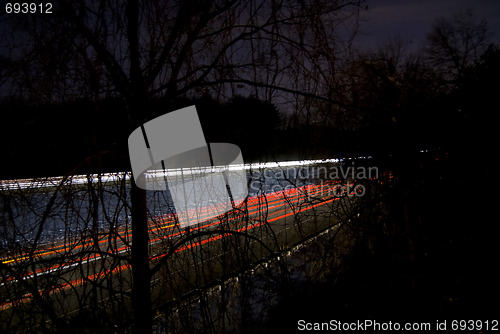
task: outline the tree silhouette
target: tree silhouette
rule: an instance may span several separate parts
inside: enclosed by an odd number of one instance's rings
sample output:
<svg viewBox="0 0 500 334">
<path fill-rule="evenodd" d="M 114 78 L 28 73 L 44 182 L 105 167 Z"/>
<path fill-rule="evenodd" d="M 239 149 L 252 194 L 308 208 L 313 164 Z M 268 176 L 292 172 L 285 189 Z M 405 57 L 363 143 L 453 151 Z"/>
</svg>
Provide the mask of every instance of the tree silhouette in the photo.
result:
<svg viewBox="0 0 500 334">
<path fill-rule="evenodd" d="M 124 101 L 125 110 L 123 116 L 129 119 L 129 132 L 151 118 L 150 102 L 153 97 L 161 97 L 172 103 L 180 97 L 207 94 L 223 100 L 238 94 L 252 94 L 265 99 L 319 99 L 333 103 L 339 103 L 330 93 L 336 68 L 335 63 L 348 49 L 354 33 L 362 0 L 340 0 L 331 2 L 305 1 L 250 1 L 224 0 L 148 1 L 132 0 L 115 2 L 73 1 L 54 1 L 54 15 L 20 16 L 11 19 L 11 38 L 8 42 L 8 54 L 1 59 L 9 64 L 9 80 L 2 82 L 3 86 L 30 103 L 57 102 L 78 98 L 93 101 L 98 119 L 100 102 L 106 98 L 117 98 Z M 151 328 L 151 277 L 148 248 L 148 222 L 145 191 L 132 184 L 130 192 L 132 231 L 133 306 L 136 332 L 146 332 Z"/>
<path fill-rule="evenodd" d="M 432 30 L 427 36 L 427 44 L 425 50 L 432 65 L 437 69 L 444 80 L 450 84 L 454 84 L 463 77 L 467 68 L 476 64 L 488 46 L 489 31 L 487 22 L 484 20 L 479 20 L 472 9 L 468 9 L 456 13 L 449 17 L 444 17 L 437 20 L 434 24 Z"/>
</svg>

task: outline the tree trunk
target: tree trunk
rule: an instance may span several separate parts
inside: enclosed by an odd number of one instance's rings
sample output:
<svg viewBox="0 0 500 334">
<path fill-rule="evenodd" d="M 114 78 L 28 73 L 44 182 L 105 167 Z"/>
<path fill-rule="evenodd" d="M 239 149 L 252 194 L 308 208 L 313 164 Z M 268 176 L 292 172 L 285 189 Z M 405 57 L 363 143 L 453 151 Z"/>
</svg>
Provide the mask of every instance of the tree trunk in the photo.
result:
<svg viewBox="0 0 500 334">
<path fill-rule="evenodd" d="M 146 197 L 146 190 L 138 188 L 132 179 L 131 185 L 132 223 L 132 269 L 133 281 L 132 300 L 134 316 L 134 333 L 150 333 L 152 328 L 152 318 L 150 280 L 149 255 L 148 249 L 149 245 L 148 227 Z M 146 90 L 140 64 L 139 41 L 139 0 L 129 0 L 126 7 L 127 23 L 127 35 L 129 44 L 130 60 L 130 94 L 128 98 L 130 110 L 130 119 L 133 125 L 132 130 L 137 126 L 141 126 L 144 120 L 143 110 L 147 97 Z"/>
<path fill-rule="evenodd" d="M 134 333 L 150 333 L 152 326 L 152 316 L 150 286 L 150 279 L 149 256 L 148 247 L 149 243 L 147 217 L 146 198 L 146 191 L 136 186 L 134 181 L 132 181 L 131 192 L 132 214 L 132 271 L 133 279 L 132 300 L 134 320 Z"/>
</svg>

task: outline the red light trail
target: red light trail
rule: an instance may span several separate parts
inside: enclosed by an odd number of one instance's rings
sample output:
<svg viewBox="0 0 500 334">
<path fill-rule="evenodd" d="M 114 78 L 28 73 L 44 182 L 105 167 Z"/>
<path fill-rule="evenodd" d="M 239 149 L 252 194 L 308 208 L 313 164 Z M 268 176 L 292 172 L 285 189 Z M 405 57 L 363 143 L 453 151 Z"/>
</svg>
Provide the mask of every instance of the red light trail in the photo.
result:
<svg viewBox="0 0 500 334">
<path fill-rule="evenodd" d="M 337 196 L 331 196 L 332 187 L 338 187 L 338 182 L 327 182 L 326 184 L 316 185 L 309 185 L 268 194 L 251 197 L 244 202 L 245 210 L 234 216 L 228 217 L 223 221 L 233 221 L 243 217 L 248 214 L 249 217 L 256 216 L 264 210 L 269 211 L 275 209 L 270 214 L 274 217 L 263 220 L 257 220 L 255 223 L 240 227 L 237 221 L 232 226 L 235 232 L 242 232 L 283 219 L 290 216 L 330 203 L 341 198 Z M 150 240 L 150 245 L 166 238 L 174 238 L 186 233 L 186 230 L 181 230 L 175 222 L 175 218 L 170 215 L 165 215 L 151 219 L 150 233 L 155 237 Z M 0 285 L 13 284 L 20 279 L 27 279 L 57 270 L 64 270 L 86 261 L 96 261 L 103 257 L 99 254 L 93 254 L 83 258 L 35 270 L 17 278 L 7 277 Z M 102 271 L 61 284 L 56 287 L 39 291 L 43 295 L 48 295 L 84 284 L 89 281 L 95 280 L 110 274 L 115 274 L 130 268 L 130 264 L 125 264 L 115 268 Z M 58 245 L 35 252 L 33 256 L 37 259 L 60 253 L 71 252 L 94 244 L 93 240 L 88 238 L 77 243 L 69 245 L 65 244 Z M 227 233 L 215 236 L 177 248 L 174 252 L 181 252 L 194 247 L 224 238 L 231 235 Z M 27 302 L 33 299 L 32 293 L 28 293 L 18 300 L 0 303 L 0 311 L 9 309 L 15 305 Z M 29 255 L 23 254 L 17 257 L 0 259 L 3 264 L 10 264 L 29 260 Z M 190 231 L 201 230 L 221 224 L 223 219 L 214 221 L 210 220 L 201 225 L 191 228 Z M 117 254 L 128 251 L 130 246 L 122 242 L 122 246 L 112 250 Z M 125 229 L 118 232 L 119 237 L 129 240 L 131 229 Z M 158 254 L 150 258 L 151 261 L 158 260 L 168 254 Z M 210 208 L 207 209 L 205 217 L 199 217 L 199 223 L 203 222 L 206 217 L 210 217 Z M 108 242 L 105 235 L 99 239 L 98 244 L 104 244 Z M 292 205 L 301 201 L 305 204 L 294 210 Z M 164 229 L 167 235 L 157 236 L 153 234 Z M 306 203 L 305 200 L 312 197 L 316 199 L 317 203 Z M 344 193 L 351 184 L 343 185 Z"/>
</svg>

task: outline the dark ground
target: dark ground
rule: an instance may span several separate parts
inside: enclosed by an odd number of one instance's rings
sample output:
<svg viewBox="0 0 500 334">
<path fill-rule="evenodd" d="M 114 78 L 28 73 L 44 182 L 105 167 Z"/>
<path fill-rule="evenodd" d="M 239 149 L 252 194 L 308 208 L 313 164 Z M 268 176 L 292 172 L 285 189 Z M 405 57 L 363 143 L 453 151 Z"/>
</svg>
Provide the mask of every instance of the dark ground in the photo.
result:
<svg viewBox="0 0 500 334">
<path fill-rule="evenodd" d="M 396 180 L 382 200 L 389 212 L 380 212 L 378 218 L 372 210 L 355 222 L 364 233 L 348 256 L 344 258 L 342 266 L 334 270 L 326 282 L 305 285 L 285 295 L 282 303 L 274 310 L 268 329 L 270 333 L 278 331 L 289 332 L 297 331 L 297 321 L 302 318 L 308 322 L 350 321 L 370 319 L 379 321 L 406 322 L 429 322 L 434 325 L 437 320 L 499 320 L 500 308 L 498 301 L 500 296 L 498 269 L 499 244 L 497 211 L 499 184 L 498 173 L 492 164 L 485 163 L 468 164 L 461 155 L 438 152 L 427 156 L 416 164 L 410 164 L 412 173 Z"/>
</svg>

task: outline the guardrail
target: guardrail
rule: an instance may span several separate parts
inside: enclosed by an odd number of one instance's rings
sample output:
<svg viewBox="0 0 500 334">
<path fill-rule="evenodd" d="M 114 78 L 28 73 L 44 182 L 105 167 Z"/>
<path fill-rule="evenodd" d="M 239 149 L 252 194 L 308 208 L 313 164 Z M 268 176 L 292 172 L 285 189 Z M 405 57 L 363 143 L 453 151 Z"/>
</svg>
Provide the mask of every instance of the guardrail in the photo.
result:
<svg viewBox="0 0 500 334">
<path fill-rule="evenodd" d="M 89 182 L 111 182 L 120 181 L 124 179 L 128 181 L 131 176 L 131 172 L 115 172 L 113 173 L 108 173 L 81 175 L 62 176 L 5 180 L 0 180 L 0 191 L 7 190 L 12 190 L 32 188 L 51 187 L 56 187 L 65 182 L 69 185 L 86 184 Z M 338 163 L 346 159 L 328 158 L 330 159 L 322 159 L 294 161 L 273 162 L 237 165 L 229 166 L 227 170 L 255 170 L 267 168 L 279 168 L 299 166 L 303 166 L 326 163 Z M 154 175 L 157 173 L 168 176 L 175 176 L 207 173 L 215 169 L 226 168 L 223 166 L 212 166 L 208 167 L 194 167 L 186 169 L 173 169 L 148 171 L 146 175 Z"/>
</svg>

